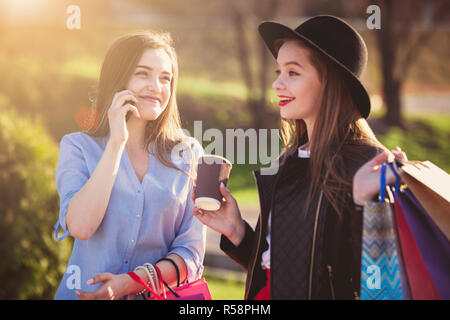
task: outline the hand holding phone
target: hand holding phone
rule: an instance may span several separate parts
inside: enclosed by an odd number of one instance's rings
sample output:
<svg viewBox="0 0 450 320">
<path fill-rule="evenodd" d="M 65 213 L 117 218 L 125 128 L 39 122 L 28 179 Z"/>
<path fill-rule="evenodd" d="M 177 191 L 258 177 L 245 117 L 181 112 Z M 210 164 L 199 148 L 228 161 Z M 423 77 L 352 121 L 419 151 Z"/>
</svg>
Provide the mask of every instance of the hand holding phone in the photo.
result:
<svg viewBox="0 0 450 320">
<path fill-rule="evenodd" d="M 124 106 L 126 104 L 130 104 L 135 107 L 136 107 L 136 103 L 135 102 L 131 100 L 128 100 L 124 102 Z M 128 112 L 127 110 L 126 117 L 126 121 L 128 121 L 132 115 L 133 113 L 130 109 Z"/>
<path fill-rule="evenodd" d="M 134 92 L 130 90 L 123 90 L 116 93 L 113 98 L 112 102 L 108 111 L 108 117 L 110 128 L 110 140 L 114 141 L 114 143 L 121 144 L 126 143 L 128 139 L 128 132 L 126 122 L 130 117 L 132 112 L 138 119 L 140 116 L 139 112 L 136 106 L 138 102 Z"/>
</svg>

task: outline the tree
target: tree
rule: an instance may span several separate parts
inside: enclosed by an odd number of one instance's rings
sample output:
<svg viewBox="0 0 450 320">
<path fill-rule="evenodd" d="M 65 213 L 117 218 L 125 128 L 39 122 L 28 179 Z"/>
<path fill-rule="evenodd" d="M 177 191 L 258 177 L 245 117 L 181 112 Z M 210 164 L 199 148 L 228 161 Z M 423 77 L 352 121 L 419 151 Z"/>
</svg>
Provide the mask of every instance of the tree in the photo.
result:
<svg viewBox="0 0 450 320">
<path fill-rule="evenodd" d="M 57 147 L 45 130 L 41 121 L 32 121 L 20 118 L 17 113 L 13 111 L 7 100 L 0 95 L 0 250 L 2 259 L 0 261 L 0 299 L 52 299 L 64 271 L 70 253 L 71 243 L 56 243 L 52 238 L 52 228 L 58 217 L 58 195 L 56 191 L 54 175 L 57 159 Z"/>
<path fill-rule="evenodd" d="M 269 111 L 266 100 L 268 84 L 268 68 L 270 65 L 270 54 L 263 41 L 258 38 L 258 56 L 256 66 L 252 68 L 250 49 L 250 45 L 251 41 L 246 37 L 246 25 L 247 17 L 253 13 L 258 21 L 269 20 L 275 16 L 280 5 L 280 0 L 266 0 L 262 1 L 254 0 L 251 2 L 245 2 L 229 1 L 229 15 L 236 37 L 237 57 L 241 70 L 242 77 L 247 88 L 247 99 L 246 103 L 253 119 L 253 127 L 257 129 L 274 126 L 274 120 L 277 116 Z"/>
<path fill-rule="evenodd" d="M 449 2 L 445 0 L 430 0 L 426 1 L 418 0 L 376 0 L 375 3 L 381 8 L 381 29 L 377 31 L 377 42 L 380 52 L 380 61 L 382 73 L 382 85 L 387 111 L 385 116 L 385 120 L 388 125 L 403 127 L 402 107 L 400 98 L 402 87 L 414 62 L 431 37 L 432 30 L 431 26 L 441 12 L 449 9 Z"/>
</svg>

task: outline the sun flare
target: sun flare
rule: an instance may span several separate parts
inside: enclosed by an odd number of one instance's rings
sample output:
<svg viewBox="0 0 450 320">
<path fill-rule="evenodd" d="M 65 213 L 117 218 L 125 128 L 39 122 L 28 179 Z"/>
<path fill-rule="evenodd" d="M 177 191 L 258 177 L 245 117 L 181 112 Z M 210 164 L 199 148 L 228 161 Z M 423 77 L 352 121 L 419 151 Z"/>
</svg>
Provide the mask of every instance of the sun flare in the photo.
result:
<svg viewBox="0 0 450 320">
<path fill-rule="evenodd" d="M 44 11 L 44 7 L 48 4 L 48 0 L 0 0 L 0 8 L 4 11 L 5 15 L 11 19 L 15 19 L 28 18 L 39 15 Z"/>
</svg>

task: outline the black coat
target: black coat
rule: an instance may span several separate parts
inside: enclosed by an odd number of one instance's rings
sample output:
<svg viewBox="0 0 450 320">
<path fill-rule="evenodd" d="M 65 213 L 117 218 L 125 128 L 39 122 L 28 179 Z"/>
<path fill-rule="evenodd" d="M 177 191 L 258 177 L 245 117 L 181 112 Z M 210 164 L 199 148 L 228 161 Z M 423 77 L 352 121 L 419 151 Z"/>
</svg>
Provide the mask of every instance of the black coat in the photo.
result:
<svg viewBox="0 0 450 320">
<path fill-rule="evenodd" d="M 320 193 L 316 194 L 307 213 L 303 210 L 308 190 L 307 172 L 309 159 L 298 158 L 297 154 L 289 155 L 275 175 L 261 175 L 261 170 L 253 171 L 260 200 L 260 214 L 255 231 L 246 223 L 246 234 L 237 248 L 226 237 L 222 235 L 220 246 L 225 253 L 247 270 L 245 299 L 253 299 L 266 283 L 266 272 L 261 267 L 262 253 L 268 249 L 267 238 L 269 213 L 272 209 L 271 234 L 271 299 L 358 299 L 360 288 L 362 225 L 362 213 L 356 209 L 353 203 L 351 189 L 345 190 L 342 199 L 342 218 L 338 215 L 326 198 L 322 197 L 320 209 L 317 211 Z M 359 167 L 374 156 L 378 150 L 373 147 L 366 147 L 358 159 L 344 158 L 348 177 L 352 177 Z"/>
</svg>

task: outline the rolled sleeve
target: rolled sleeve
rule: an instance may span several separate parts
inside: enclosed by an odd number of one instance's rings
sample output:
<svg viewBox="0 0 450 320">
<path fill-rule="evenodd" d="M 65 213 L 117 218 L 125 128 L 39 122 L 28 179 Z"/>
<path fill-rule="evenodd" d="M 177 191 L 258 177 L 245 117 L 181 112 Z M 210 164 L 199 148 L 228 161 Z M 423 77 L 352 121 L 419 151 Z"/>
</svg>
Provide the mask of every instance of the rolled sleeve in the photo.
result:
<svg viewBox="0 0 450 320">
<path fill-rule="evenodd" d="M 193 190 L 193 182 L 190 180 L 190 191 L 187 198 L 182 222 L 176 237 L 172 243 L 169 254 L 173 253 L 177 254 L 184 259 L 187 269 L 187 281 L 192 282 L 201 278 L 204 269 L 203 265 L 206 243 L 206 228 L 199 220 L 194 217 L 193 212 L 194 203 L 191 198 Z M 204 154 L 204 150 L 198 141 L 193 138 L 188 138 L 194 153 L 194 159 L 197 163 L 198 158 Z"/>
<path fill-rule="evenodd" d="M 69 234 L 69 233 L 66 223 L 66 216 L 69 203 L 72 198 L 85 184 L 89 178 L 89 174 L 82 150 L 73 138 L 74 134 L 63 136 L 60 145 L 59 157 L 55 175 L 56 181 L 56 185 L 60 200 L 59 218 L 54 227 L 55 229 L 55 240 L 60 241 L 66 238 Z M 58 233 L 62 229 L 65 233 L 58 239 Z"/>
<path fill-rule="evenodd" d="M 197 219 L 193 216 L 193 202 L 191 199 L 192 189 L 191 187 L 186 205 L 182 222 L 176 237 L 172 243 L 169 254 L 174 253 L 182 257 L 185 262 L 187 269 L 187 280 L 190 282 L 200 279 L 203 272 L 203 262 L 205 253 L 206 241 L 206 227 Z"/>
</svg>

